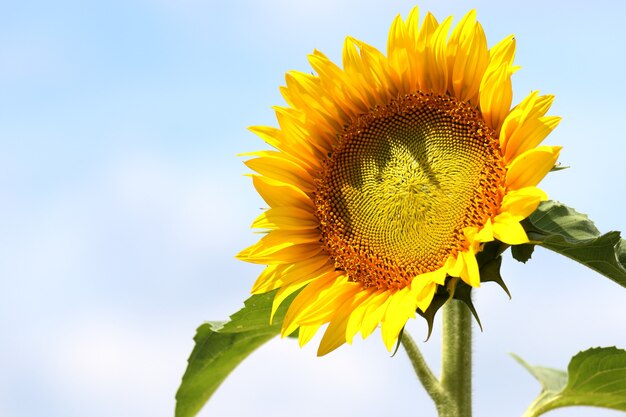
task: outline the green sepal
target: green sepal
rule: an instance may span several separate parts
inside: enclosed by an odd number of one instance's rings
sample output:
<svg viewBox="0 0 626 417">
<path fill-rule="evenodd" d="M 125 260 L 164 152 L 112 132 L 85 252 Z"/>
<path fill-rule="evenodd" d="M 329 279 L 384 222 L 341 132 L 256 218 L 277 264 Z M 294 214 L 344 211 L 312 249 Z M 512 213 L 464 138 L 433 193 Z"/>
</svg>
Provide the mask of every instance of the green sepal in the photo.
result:
<svg viewBox="0 0 626 417">
<path fill-rule="evenodd" d="M 485 244 L 480 252 L 476 256 L 477 262 L 479 267 L 481 283 L 488 282 L 496 282 L 505 292 L 511 298 L 510 293 L 501 275 L 500 271 L 502 262 L 502 254 L 509 246 L 499 241 L 493 241 Z M 460 281 L 454 294 L 454 298 L 464 302 L 470 310 L 482 332 L 482 325 L 472 300 L 471 293 L 474 288 L 464 282 Z"/>
<path fill-rule="evenodd" d="M 273 324 L 269 324 L 271 310 L 276 290 L 264 294 L 254 295 L 246 300 L 243 308 L 231 316 L 230 320 L 221 322 L 208 322 L 200 325 L 194 338 L 195 346 L 188 360 L 188 365 L 176 395 L 175 417 L 191 417 L 196 415 L 228 375 L 250 354 L 259 347 L 279 334 L 284 316 L 289 306 L 297 294 L 291 296 L 281 304 L 274 316 Z"/>
<path fill-rule="evenodd" d="M 457 278 L 452 278 L 448 277 L 445 285 L 439 286 L 429 306 L 425 312 L 417 309 L 417 313 L 426 320 L 428 326 L 427 341 L 432 333 L 435 318 L 438 311 L 449 299 L 453 298 L 462 301 L 470 310 L 477 323 L 482 331 L 482 325 L 478 314 L 472 301 L 471 295 L 472 287 L 461 280 Z M 510 293 L 500 274 L 502 259 L 501 253 L 509 246 L 498 241 L 494 241 L 485 244 L 482 251 L 477 254 L 476 256 L 480 272 L 481 282 L 495 282 L 505 291 L 510 298 Z"/>
<path fill-rule="evenodd" d="M 493 259 L 484 265 L 481 269 L 481 282 L 494 282 L 499 285 L 511 300 L 511 295 L 508 288 L 505 283 L 500 273 L 500 270 L 502 262 L 502 256 L 498 256 L 497 258 Z"/>
<path fill-rule="evenodd" d="M 426 340 L 428 340 L 431 336 L 434 324 L 434 320 L 437 312 L 451 297 L 446 286 L 438 286 L 437 290 L 429 306 L 426 310 L 422 312 L 419 308 L 416 311 L 419 315 L 425 319 L 427 323 L 428 329 Z"/>
<path fill-rule="evenodd" d="M 402 339 L 404 331 L 405 331 L 405 326 L 403 326 L 398 335 L 398 337 L 396 341 L 396 345 L 392 354 L 391 353 L 391 357 L 395 357 L 395 356 L 398 351 L 401 344 Z"/>
<path fill-rule="evenodd" d="M 542 385 L 541 393 L 526 411 L 523 417 L 536 417 L 556 408 L 571 406 L 593 406 L 626 411 L 626 351 L 612 347 L 593 348 L 577 354 L 570 361 L 567 372 L 550 368 L 530 365 L 516 355 L 511 355 L 534 376 Z"/>
<path fill-rule="evenodd" d="M 527 261 L 531 259 L 533 253 L 535 248 L 535 244 L 523 244 L 519 245 L 515 245 L 511 247 L 511 253 L 514 259 L 522 263 L 526 263 Z"/>
<path fill-rule="evenodd" d="M 495 244 L 491 247 L 498 250 L 488 251 L 485 255 L 477 257 L 479 261 L 481 282 L 496 282 L 505 292 L 511 298 L 510 293 L 500 273 L 502 258 L 498 253 L 501 248 L 500 243 L 496 241 L 497 247 Z M 459 280 L 456 286 L 454 293 L 453 298 L 464 302 L 471 312 L 482 332 L 483 328 L 478 314 L 473 303 L 471 293 L 474 288 L 464 282 Z M 490 256 L 497 256 L 491 259 Z"/>
<path fill-rule="evenodd" d="M 620 285 L 626 288 L 626 242 L 620 237 L 620 233 L 616 231 L 601 234 L 590 219 L 586 215 L 579 213 L 563 204 L 552 201 L 547 201 L 540 204 L 536 211 L 523 221 L 523 225 L 531 242 L 556 252 L 580 263 L 596 271 Z"/>
<path fill-rule="evenodd" d="M 550 172 L 554 172 L 563 170 L 568 169 L 571 167 L 569 166 L 565 166 L 560 163 L 556 163 L 551 169 Z"/>
<path fill-rule="evenodd" d="M 471 298 L 472 287 L 465 283 L 466 282 L 459 281 L 456 286 L 454 293 L 453 298 L 463 302 L 469 309 L 477 323 L 482 331 L 482 325 L 479 317 Z"/>
</svg>

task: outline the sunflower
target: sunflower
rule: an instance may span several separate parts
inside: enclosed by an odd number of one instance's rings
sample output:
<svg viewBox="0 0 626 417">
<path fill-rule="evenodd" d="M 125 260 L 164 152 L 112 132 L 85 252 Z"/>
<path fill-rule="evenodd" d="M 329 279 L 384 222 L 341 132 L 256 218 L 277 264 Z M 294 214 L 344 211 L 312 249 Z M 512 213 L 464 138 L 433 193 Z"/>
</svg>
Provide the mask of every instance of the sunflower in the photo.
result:
<svg viewBox="0 0 626 417">
<path fill-rule="evenodd" d="M 546 115 L 554 97 L 532 92 L 512 109 L 512 74 L 519 68 L 513 65 L 516 39 L 511 35 L 489 49 L 482 26 L 476 20 L 475 11 L 471 11 L 451 30 L 452 16 L 439 23 L 429 12 L 419 27 L 417 7 L 405 19 L 397 15 L 389 32 L 386 54 L 350 36 L 344 41 L 341 68 L 316 49 L 308 58 L 316 74 L 289 71 L 281 92 L 288 105 L 275 108 L 279 128 L 259 126 L 250 129 L 276 150 L 254 152 L 245 164 L 257 173 L 252 175 L 253 185 L 269 207 L 251 225 L 265 234 L 257 243 L 237 254 L 241 260 L 266 265 L 253 287 L 253 294 L 276 290 L 272 315 L 286 298 L 298 291 L 282 322 L 282 336 L 298 331 L 300 346 L 308 342 L 322 325 L 327 325 L 317 353 L 323 355 L 352 340 L 359 331 L 364 339 L 379 326 L 386 347 L 391 351 L 406 321 L 429 307 L 438 288 L 461 281 L 478 288 L 481 278 L 476 256 L 487 242 L 496 240 L 512 246 L 529 242 L 521 223 L 548 196 L 536 186 L 555 165 L 561 147 L 538 145 L 556 126 L 561 118 Z"/>
</svg>

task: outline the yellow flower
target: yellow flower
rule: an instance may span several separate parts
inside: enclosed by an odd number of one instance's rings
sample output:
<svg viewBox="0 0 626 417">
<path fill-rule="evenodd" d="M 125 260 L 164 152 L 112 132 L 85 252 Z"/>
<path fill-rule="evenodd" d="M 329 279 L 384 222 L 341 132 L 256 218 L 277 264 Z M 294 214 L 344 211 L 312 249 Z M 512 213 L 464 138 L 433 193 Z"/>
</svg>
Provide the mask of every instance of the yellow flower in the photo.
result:
<svg viewBox="0 0 626 417">
<path fill-rule="evenodd" d="M 428 308 L 438 287 L 458 278 L 476 288 L 481 282 L 476 256 L 484 243 L 496 240 L 513 245 L 529 242 L 521 223 L 548 196 L 536 186 L 555 164 L 561 147 L 537 146 L 556 126 L 561 118 L 545 115 L 554 98 L 533 92 L 511 110 L 512 93 L 511 76 L 518 68 L 513 65 L 516 38 L 509 36 L 489 50 L 482 26 L 476 20 L 475 11 L 470 11 L 451 32 L 451 16 L 439 24 L 429 12 L 419 28 L 417 7 L 404 20 L 398 15 L 390 29 L 386 56 L 372 46 L 350 37 L 344 41 L 342 69 L 317 50 L 308 59 L 317 75 L 293 71 L 286 74 L 286 86 L 280 88 L 288 106 L 275 108 L 279 128 L 261 126 L 250 129 L 276 150 L 254 152 L 246 164 L 258 174 L 251 175 L 255 187 L 269 207 L 251 226 L 266 233 L 258 242 L 237 255 L 242 260 L 266 265 L 251 292 L 262 293 L 277 289 L 273 311 L 292 293 L 302 289 L 290 306 L 282 324 L 283 337 L 299 329 L 299 344 L 306 344 L 322 325 L 328 324 L 317 354 L 323 355 L 348 342 L 359 332 L 365 338 L 380 325 L 384 343 L 390 351 L 407 320 Z"/>
</svg>

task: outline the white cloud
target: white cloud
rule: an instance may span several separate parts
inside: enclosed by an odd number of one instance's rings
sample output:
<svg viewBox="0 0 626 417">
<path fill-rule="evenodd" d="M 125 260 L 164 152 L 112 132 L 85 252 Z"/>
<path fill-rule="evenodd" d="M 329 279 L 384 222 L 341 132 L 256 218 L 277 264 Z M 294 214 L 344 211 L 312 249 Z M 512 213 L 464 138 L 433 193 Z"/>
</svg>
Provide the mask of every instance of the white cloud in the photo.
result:
<svg viewBox="0 0 626 417">
<path fill-rule="evenodd" d="M 49 341 L 50 345 L 41 353 L 47 356 L 46 361 L 50 368 L 48 377 L 55 381 L 56 395 L 66 401 L 77 415 L 130 417 L 140 415 L 171 416 L 174 405 L 174 394 L 182 374 L 181 369 L 190 350 L 189 339 L 180 336 L 181 325 L 171 327 L 172 323 L 148 323 L 145 319 L 113 314 L 108 311 L 98 313 L 86 312 L 57 328 L 54 337 Z M 178 337 L 164 337 L 174 335 Z"/>
<path fill-rule="evenodd" d="M 427 402 L 425 393 L 414 378 L 408 360 L 400 350 L 396 357 L 390 358 L 380 339 L 377 331 L 367 342 L 357 340 L 354 347 L 346 346 L 321 359 L 314 355 L 321 336 L 316 337 L 305 349 L 299 349 L 295 340 L 274 339 L 257 351 L 232 373 L 198 416 L 236 417 L 244 415 L 271 415 L 277 417 L 289 417 L 295 414 L 304 417 L 355 415 L 414 415 L 416 406 L 421 407 L 426 415 L 434 415 L 434 407 Z"/>
<path fill-rule="evenodd" d="M 211 166 L 207 162 L 204 167 L 193 163 L 186 167 L 184 161 L 171 162 L 161 157 L 153 157 L 142 155 L 133 155 L 113 164 L 109 176 L 111 197 L 117 200 L 118 208 L 122 213 L 156 228 L 160 239 L 171 239 L 186 249 L 200 248 L 208 253 L 210 249 L 224 248 L 224 241 L 233 235 L 233 229 L 243 230 L 251 219 L 248 199 L 239 192 L 244 186 L 248 192 L 243 194 L 249 196 L 254 195 L 247 182 L 234 172 L 231 165 L 222 168 Z"/>
</svg>

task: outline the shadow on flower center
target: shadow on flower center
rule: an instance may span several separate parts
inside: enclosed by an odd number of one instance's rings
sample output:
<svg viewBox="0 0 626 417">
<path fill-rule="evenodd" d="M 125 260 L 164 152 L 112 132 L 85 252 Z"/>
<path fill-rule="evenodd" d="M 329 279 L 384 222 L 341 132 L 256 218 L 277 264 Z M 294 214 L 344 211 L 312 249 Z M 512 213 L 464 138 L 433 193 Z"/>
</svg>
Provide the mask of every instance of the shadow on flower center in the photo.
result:
<svg viewBox="0 0 626 417">
<path fill-rule="evenodd" d="M 506 171 L 496 134 L 484 121 L 480 113 L 469 104 L 447 95 L 416 93 L 402 96 L 359 117 L 342 133 L 336 146 L 324 163 L 324 168 L 316 182 L 315 204 L 324 247 L 335 263 L 336 268 L 345 272 L 352 281 L 360 282 L 364 286 L 385 289 L 400 289 L 406 287 L 415 276 L 441 268 L 448 258 L 466 247 L 466 241 L 463 230 L 468 227 L 481 227 L 498 212 L 504 192 Z"/>
</svg>

